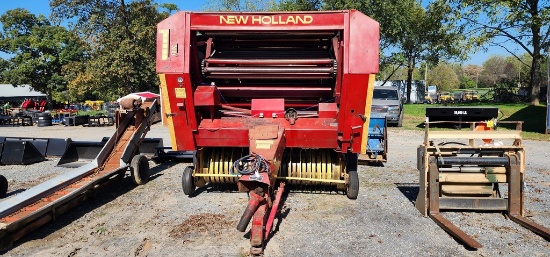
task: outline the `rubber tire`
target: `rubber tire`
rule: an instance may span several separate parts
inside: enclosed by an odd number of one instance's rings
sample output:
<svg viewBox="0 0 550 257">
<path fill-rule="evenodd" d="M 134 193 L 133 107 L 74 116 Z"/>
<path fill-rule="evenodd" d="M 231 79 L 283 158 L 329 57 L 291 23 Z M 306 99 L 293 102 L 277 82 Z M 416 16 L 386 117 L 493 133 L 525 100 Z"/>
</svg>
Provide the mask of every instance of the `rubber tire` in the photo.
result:
<svg viewBox="0 0 550 257">
<path fill-rule="evenodd" d="M 349 176 L 349 182 L 346 193 L 348 198 L 351 199 L 357 199 L 359 191 L 359 181 L 358 174 L 356 170 L 350 170 L 348 174 Z"/>
<path fill-rule="evenodd" d="M 184 170 L 182 174 L 182 187 L 184 194 L 188 196 L 192 195 L 195 191 L 196 187 L 194 183 L 194 179 L 192 175 L 193 173 L 194 167 L 192 166 L 187 166 Z"/>
<path fill-rule="evenodd" d="M 6 178 L 4 176 L 0 175 L 0 198 L 4 198 L 6 196 L 8 187 L 8 182 Z"/>
<path fill-rule="evenodd" d="M 146 184 L 149 180 L 149 163 L 147 158 L 143 155 L 136 155 L 132 158 L 130 168 L 133 181 L 136 185 L 141 185 Z"/>
</svg>

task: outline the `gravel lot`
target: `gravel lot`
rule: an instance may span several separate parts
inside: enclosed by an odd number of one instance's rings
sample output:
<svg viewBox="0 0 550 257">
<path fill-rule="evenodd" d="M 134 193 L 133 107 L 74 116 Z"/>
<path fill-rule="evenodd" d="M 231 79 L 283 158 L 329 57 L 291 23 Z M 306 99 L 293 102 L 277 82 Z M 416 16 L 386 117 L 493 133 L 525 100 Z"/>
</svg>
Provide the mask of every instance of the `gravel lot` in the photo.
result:
<svg viewBox="0 0 550 257">
<path fill-rule="evenodd" d="M 352 201 L 342 194 L 290 192 L 285 199 L 277 230 L 266 245 L 265 256 L 500 256 L 550 256 L 550 243 L 532 232 L 509 220 L 499 213 L 444 213 L 446 217 L 481 243 L 484 247 L 476 251 L 467 250 L 429 219 L 421 216 L 413 205 L 418 191 L 416 163 L 416 147 L 423 141 L 423 132 L 389 128 L 389 160 L 383 167 L 360 166 L 360 190 L 358 200 Z M 243 193 L 219 192 L 206 190 L 193 198 L 186 197 L 181 190 L 181 173 L 188 163 L 170 162 L 158 165 L 150 162 L 153 174 L 151 182 L 135 188 L 128 175 L 124 180 L 107 187 L 91 199 L 23 238 L 9 251 L 1 253 L 7 256 L 245 256 L 249 249 L 248 234 L 237 232 L 236 225 L 247 203 L 247 196 Z M 526 209 L 528 216 L 540 224 L 550 227 L 550 142 L 524 141 L 527 150 L 527 194 Z M 102 137 L 111 135 L 115 127 L 65 127 L 57 125 L 50 127 L 0 127 L 0 136 L 71 138 L 75 140 L 89 140 L 100 141 Z M 50 160 L 26 166 L 0 166 L 0 173 L 8 178 L 10 185 L 8 195 L 12 196 L 45 180 L 69 170 L 56 167 L 57 159 Z M 162 137 L 166 145 L 170 144 L 167 129 L 156 123 L 147 137 Z"/>
</svg>

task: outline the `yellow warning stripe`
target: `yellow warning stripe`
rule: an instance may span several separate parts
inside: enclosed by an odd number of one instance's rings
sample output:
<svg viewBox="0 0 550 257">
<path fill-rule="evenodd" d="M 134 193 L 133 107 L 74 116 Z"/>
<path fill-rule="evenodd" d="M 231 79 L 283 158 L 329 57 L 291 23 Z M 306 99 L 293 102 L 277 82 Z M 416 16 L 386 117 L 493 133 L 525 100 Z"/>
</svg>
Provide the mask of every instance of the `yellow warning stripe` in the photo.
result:
<svg viewBox="0 0 550 257">
<path fill-rule="evenodd" d="M 370 117 L 374 86 L 375 78 L 376 74 L 369 74 L 367 93 L 365 108 L 364 115 L 367 121 L 363 124 L 363 128 L 361 142 L 361 154 L 365 154 L 367 150 L 367 143 L 369 128 Z"/>
<path fill-rule="evenodd" d="M 177 150 L 177 146 L 175 133 L 173 121 L 172 116 L 166 114 L 172 113 L 170 105 L 166 80 L 165 74 L 159 74 L 160 83 L 161 91 L 162 107 L 164 111 L 164 118 L 168 127 L 169 131 L 170 138 L 171 140 L 172 150 L 176 151 Z"/>
</svg>

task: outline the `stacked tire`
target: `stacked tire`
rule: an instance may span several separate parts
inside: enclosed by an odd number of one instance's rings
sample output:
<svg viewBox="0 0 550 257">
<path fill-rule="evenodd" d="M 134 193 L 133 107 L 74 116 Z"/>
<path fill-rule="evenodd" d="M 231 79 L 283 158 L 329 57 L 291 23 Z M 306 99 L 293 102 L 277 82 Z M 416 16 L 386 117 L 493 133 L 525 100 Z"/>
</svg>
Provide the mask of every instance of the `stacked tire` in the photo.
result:
<svg viewBox="0 0 550 257">
<path fill-rule="evenodd" d="M 37 123 L 38 127 L 51 126 L 52 126 L 52 115 L 51 117 L 50 113 L 42 112 L 36 114 L 37 118 Z"/>
</svg>

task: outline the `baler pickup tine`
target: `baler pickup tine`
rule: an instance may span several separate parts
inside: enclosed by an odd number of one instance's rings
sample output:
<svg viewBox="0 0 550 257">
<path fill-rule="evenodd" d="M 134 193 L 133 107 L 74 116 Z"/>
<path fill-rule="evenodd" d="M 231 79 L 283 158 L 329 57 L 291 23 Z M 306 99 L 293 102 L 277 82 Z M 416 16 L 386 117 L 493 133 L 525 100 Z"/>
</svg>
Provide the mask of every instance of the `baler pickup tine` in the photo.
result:
<svg viewBox="0 0 550 257">
<path fill-rule="evenodd" d="M 534 222 L 531 220 L 526 218 L 519 215 L 508 214 L 511 220 L 530 230 L 543 237 L 547 240 L 550 240 L 550 229 L 543 226 Z"/>
<path fill-rule="evenodd" d="M 430 218 L 443 229 L 454 237 L 458 240 L 463 243 L 467 246 L 471 248 L 476 249 L 482 248 L 482 245 L 467 234 L 448 220 L 444 218 L 441 214 L 437 213 L 438 214 L 430 214 Z"/>
</svg>

